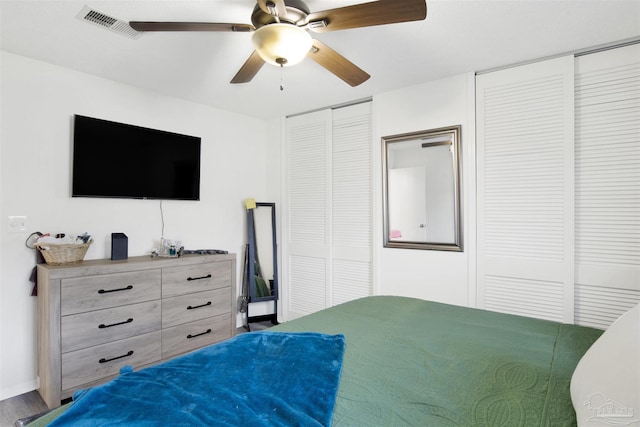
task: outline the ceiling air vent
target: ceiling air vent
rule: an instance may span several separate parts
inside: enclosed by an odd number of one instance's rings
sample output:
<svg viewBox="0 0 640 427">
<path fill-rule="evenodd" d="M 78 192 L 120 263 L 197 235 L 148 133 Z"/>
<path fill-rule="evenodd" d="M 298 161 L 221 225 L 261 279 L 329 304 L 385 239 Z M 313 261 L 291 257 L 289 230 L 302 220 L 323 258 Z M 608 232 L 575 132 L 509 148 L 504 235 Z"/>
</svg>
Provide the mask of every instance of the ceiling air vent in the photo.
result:
<svg viewBox="0 0 640 427">
<path fill-rule="evenodd" d="M 139 38 L 143 33 L 135 30 L 131 28 L 128 22 L 107 15 L 89 7 L 85 6 L 75 17 L 81 20 L 109 30 L 116 33 L 135 39 Z"/>
</svg>

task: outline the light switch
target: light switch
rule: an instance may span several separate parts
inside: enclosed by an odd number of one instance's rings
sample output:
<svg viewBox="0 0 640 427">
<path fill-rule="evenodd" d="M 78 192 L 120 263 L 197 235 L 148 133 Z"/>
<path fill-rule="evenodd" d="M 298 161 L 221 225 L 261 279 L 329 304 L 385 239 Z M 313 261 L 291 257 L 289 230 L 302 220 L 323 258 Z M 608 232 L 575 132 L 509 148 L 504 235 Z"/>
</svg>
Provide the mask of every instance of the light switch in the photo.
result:
<svg viewBox="0 0 640 427">
<path fill-rule="evenodd" d="M 27 217 L 25 216 L 10 216 L 8 217 L 9 223 L 9 232 L 22 232 L 26 231 L 27 227 Z"/>
</svg>

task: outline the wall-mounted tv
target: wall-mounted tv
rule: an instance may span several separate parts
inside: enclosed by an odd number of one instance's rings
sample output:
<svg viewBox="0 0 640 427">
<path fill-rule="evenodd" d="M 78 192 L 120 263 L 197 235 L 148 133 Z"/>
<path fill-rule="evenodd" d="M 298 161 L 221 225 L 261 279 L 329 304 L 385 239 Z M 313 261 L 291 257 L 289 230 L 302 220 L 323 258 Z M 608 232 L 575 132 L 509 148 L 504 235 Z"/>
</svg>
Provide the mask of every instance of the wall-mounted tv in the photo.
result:
<svg viewBox="0 0 640 427">
<path fill-rule="evenodd" d="M 92 197 L 179 200 L 199 200 L 200 174 L 201 138 L 78 115 L 74 115 L 72 184 L 72 197 Z"/>
</svg>

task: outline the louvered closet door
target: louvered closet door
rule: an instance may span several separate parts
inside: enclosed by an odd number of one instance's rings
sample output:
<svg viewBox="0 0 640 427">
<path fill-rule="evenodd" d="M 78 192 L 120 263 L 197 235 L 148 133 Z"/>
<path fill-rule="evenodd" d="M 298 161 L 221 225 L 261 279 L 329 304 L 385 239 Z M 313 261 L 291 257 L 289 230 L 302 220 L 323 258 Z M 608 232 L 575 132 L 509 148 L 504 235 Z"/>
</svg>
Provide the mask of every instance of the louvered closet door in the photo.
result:
<svg viewBox="0 0 640 427">
<path fill-rule="evenodd" d="M 576 272 L 575 303 L 575 322 L 584 325 L 605 328 L 622 313 L 640 301 L 640 44 L 576 57 L 575 100 L 575 152 L 576 164 L 575 225 L 576 243 L 575 254 Z"/>
<path fill-rule="evenodd" d="M 332 259 L 331 306 L 372 294 L 372 235 L 373 231 L 372 194 L 372 145 L 371 102 L 333 110 L 332 127 L 332 185 L 331 230 Z"/>
<path fill-rule="evenodd" d="M 572 323 L 573 317 L 573 57 L 565 57 L 477 76 L 477 182 L 478 306 L 491 310 Z"/>
<path fill-rule="evenodd" d="M 286 128 L 286 242 L 284 249 L 287 271 L 286 285 L 287 320 L 370 294 L 372 289 L 372 169 L 371 104 L 367 102 L 342 108 L 311 113 L 287 119 Z"/>
<path fill-rule="evenodd" d="M 320 310 L 326 307 L 328 299 L 329 267 L 329 207 L 330 195 L 328 191 L 330 186 L 329 163 L 328 156 L 331 138 L 331 110 L 325 110 L 287 119 L 286 128 L 287 135 L 286 156 L 286 180 L 287 196 L 286 211 L 287 242 L 284 248 L 287 272 L 285 285 L 286 289 L 287 317 L 289 319 Z"/>
</svg>

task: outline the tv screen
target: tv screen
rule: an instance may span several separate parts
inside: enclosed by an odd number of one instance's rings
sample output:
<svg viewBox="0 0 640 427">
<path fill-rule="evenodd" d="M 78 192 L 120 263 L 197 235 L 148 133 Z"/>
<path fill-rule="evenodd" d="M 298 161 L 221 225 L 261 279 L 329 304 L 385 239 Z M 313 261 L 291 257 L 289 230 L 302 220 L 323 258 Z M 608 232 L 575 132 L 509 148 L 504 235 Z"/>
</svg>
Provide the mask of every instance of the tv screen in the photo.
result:
<svg viewBox="0 0 640 427">
<path fill-rule="evenodd" d="M 132 198 L 149 199 L 199 200 L 201 138 L 83 116 L 75 115 L 74 119 L 72 189 L 72 197 Z"/>
</svg>

